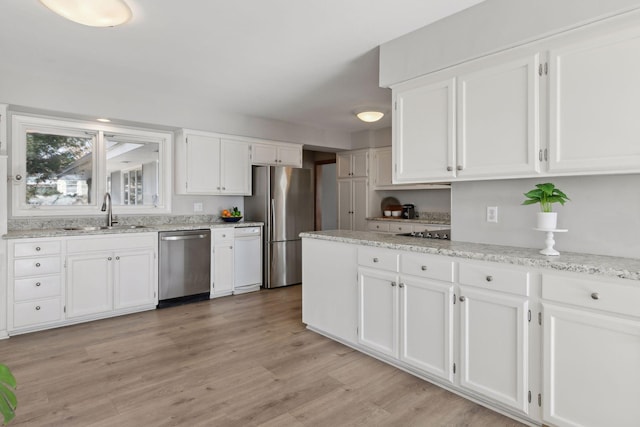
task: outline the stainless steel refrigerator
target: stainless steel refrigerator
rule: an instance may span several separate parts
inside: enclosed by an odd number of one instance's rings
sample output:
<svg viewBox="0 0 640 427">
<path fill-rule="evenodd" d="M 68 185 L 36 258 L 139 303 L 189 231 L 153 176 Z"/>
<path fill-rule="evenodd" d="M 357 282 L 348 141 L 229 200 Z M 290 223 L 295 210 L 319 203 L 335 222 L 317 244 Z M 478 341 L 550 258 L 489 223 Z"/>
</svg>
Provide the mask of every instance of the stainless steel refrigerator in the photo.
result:
<svg viewBox="0 0 640 427">
<path fill-rule="evenodd" d="M 246 220 L 264 221 L 263 284 L 264 288 L 271 288 L 301 283 L 302 279 L 302 248 L 299 232 L 314 230 L 314 200 L 311 174 L 312 170 L 286 167 L 259 166 L 253 168 L 253 195 L 245 197 L 244 206 Z"/>
</svg>

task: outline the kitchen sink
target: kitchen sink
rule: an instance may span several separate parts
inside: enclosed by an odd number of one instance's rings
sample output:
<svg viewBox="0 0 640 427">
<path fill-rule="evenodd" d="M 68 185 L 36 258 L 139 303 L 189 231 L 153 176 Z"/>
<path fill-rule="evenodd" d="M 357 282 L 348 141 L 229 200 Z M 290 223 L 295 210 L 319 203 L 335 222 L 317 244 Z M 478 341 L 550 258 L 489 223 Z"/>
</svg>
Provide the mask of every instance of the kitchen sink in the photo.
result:
<svg viewBox="0 0 640 427">
<path fill-rule="evenodd" d="M 114 230 L 139 229 L 148 228 L 147 226 L 141 225 L 119 225 L 115 226 L 89 226 L 67 227 L 61 228 L 66 231 L 89 231 L 110 230 Z"/>
</svg>

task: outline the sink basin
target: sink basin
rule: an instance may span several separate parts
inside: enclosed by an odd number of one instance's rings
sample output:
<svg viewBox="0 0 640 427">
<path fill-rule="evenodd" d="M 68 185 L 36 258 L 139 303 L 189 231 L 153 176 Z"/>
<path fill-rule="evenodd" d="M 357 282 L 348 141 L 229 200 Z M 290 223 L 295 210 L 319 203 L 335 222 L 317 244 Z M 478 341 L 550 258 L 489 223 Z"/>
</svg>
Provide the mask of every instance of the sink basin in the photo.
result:
<svg viewBox="0 0 640 427">
<path fill-rule="evenodd" d="M 135 229 L 139 229 L 148 228 L 147 226 L 141 225 L 116 225 L 114 226 L 88 226 L 68 227 L 64 227 L 63 230 L 68 231 L 95 231 L 102 230 Z"/>
<path fill-rule="evenodd" d="M 102 229 L 107 227 L 89 226 L 83 226 L 79 227 L 63 227 L 63 230 L 68 231 L 93 231 Z"/>
</svg>

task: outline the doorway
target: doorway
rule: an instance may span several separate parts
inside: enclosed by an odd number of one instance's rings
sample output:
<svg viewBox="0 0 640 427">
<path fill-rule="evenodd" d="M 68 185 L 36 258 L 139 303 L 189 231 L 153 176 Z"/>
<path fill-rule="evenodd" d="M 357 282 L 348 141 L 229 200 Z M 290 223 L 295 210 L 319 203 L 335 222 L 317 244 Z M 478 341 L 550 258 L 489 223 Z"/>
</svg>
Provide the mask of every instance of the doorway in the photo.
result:
<svg viewBox="0 0 640 427">
<path fill-rule="evenodd" d="M 337 184 L 336 159 L 330 159 L 328 160 L 321 160 L 314 163 L 315 200 L 314 219 L 315 230 L 330 230 L 337 229 Z"/>
</svg>

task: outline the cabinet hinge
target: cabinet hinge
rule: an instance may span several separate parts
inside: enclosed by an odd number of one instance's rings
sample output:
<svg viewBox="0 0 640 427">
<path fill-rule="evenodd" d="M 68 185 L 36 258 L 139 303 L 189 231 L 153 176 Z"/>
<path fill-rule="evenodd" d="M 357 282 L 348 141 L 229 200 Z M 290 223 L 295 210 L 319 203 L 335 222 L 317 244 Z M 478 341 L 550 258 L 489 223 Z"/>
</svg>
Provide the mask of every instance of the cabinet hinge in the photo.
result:
<svg viewBox="0 0 640 427">
<path fill-rule="evenodd" d="M 185 143 L 188 143 L 188 137 L 185 137 Z"/>
<path fill-rule="evenodd" d="M 457 373 L 456 372 L 456 363 L 454 363 L 453 366 L 453 374 Z"/>
<path fill-rule="evenodd" d="M 548 75 L 549 67 L 547 62 L 545 62 L 544 67 L 544 71 L 545 75 Z"/>
<path fill-rule="evenodd" d="M 531 403 L 532 398 L 532 394 L 530 390 L 528 392 L 528 403 Z"/>
<path fill-rule="evenodd" d="M 540 62 L 539 67 L 538 71 L 540 77 L 541 76 L 543 75 L 543 64 L 541 63 Z"/>
<path fill-rule="evenodd" d="M 185 184 L 185 189 L 188 189 L 188 181 L 186 181 Z"/>
<path fill-rule="evenodd" d="M 456 295 L 454 292 L 453 297 L 453 303 L 455 306 L 456 302 Z"/>
<path fill-rule="evenodd" d="M 395 101 L 394 104 L 394 110 L 397 110 L 397 101 Z"/>
<path fill-rule="evenodd" d="M 541 394 L 538 394 L 538 406 L 541 407 L 542 405 L 542 399 Z"/>
<path fill-rule="evenodd" d="M 356 327 L 356 336 L 359 336 L 359 329 L 360 328 Z"/>
<path fill-rule="evenodd" d="M 531 310 L 528 310 L 528 322 L 531 322 L 532 316 Z"/>
<path fill-rule="evenodd" d="M 63 307 L 63 312 L 66 313 L 66 306 Z"/>
<path fill-rule="evenodd" d="M 153 297 L 156 298 L 156 293 L 154 290 L 154 294 Z"/>
<path fill-rule="evenodd" d="M 542 314 L 540 311 L 538 314 L 538 321 L 539 325 L 542 325 Z"/>
<path fill-rule="evenodd" d="M 397 168 L 398 170 L 397 166 L 397 163 L 395 163 L 394 166 L 395 171 L 397 174 Z"/>
</svg>

